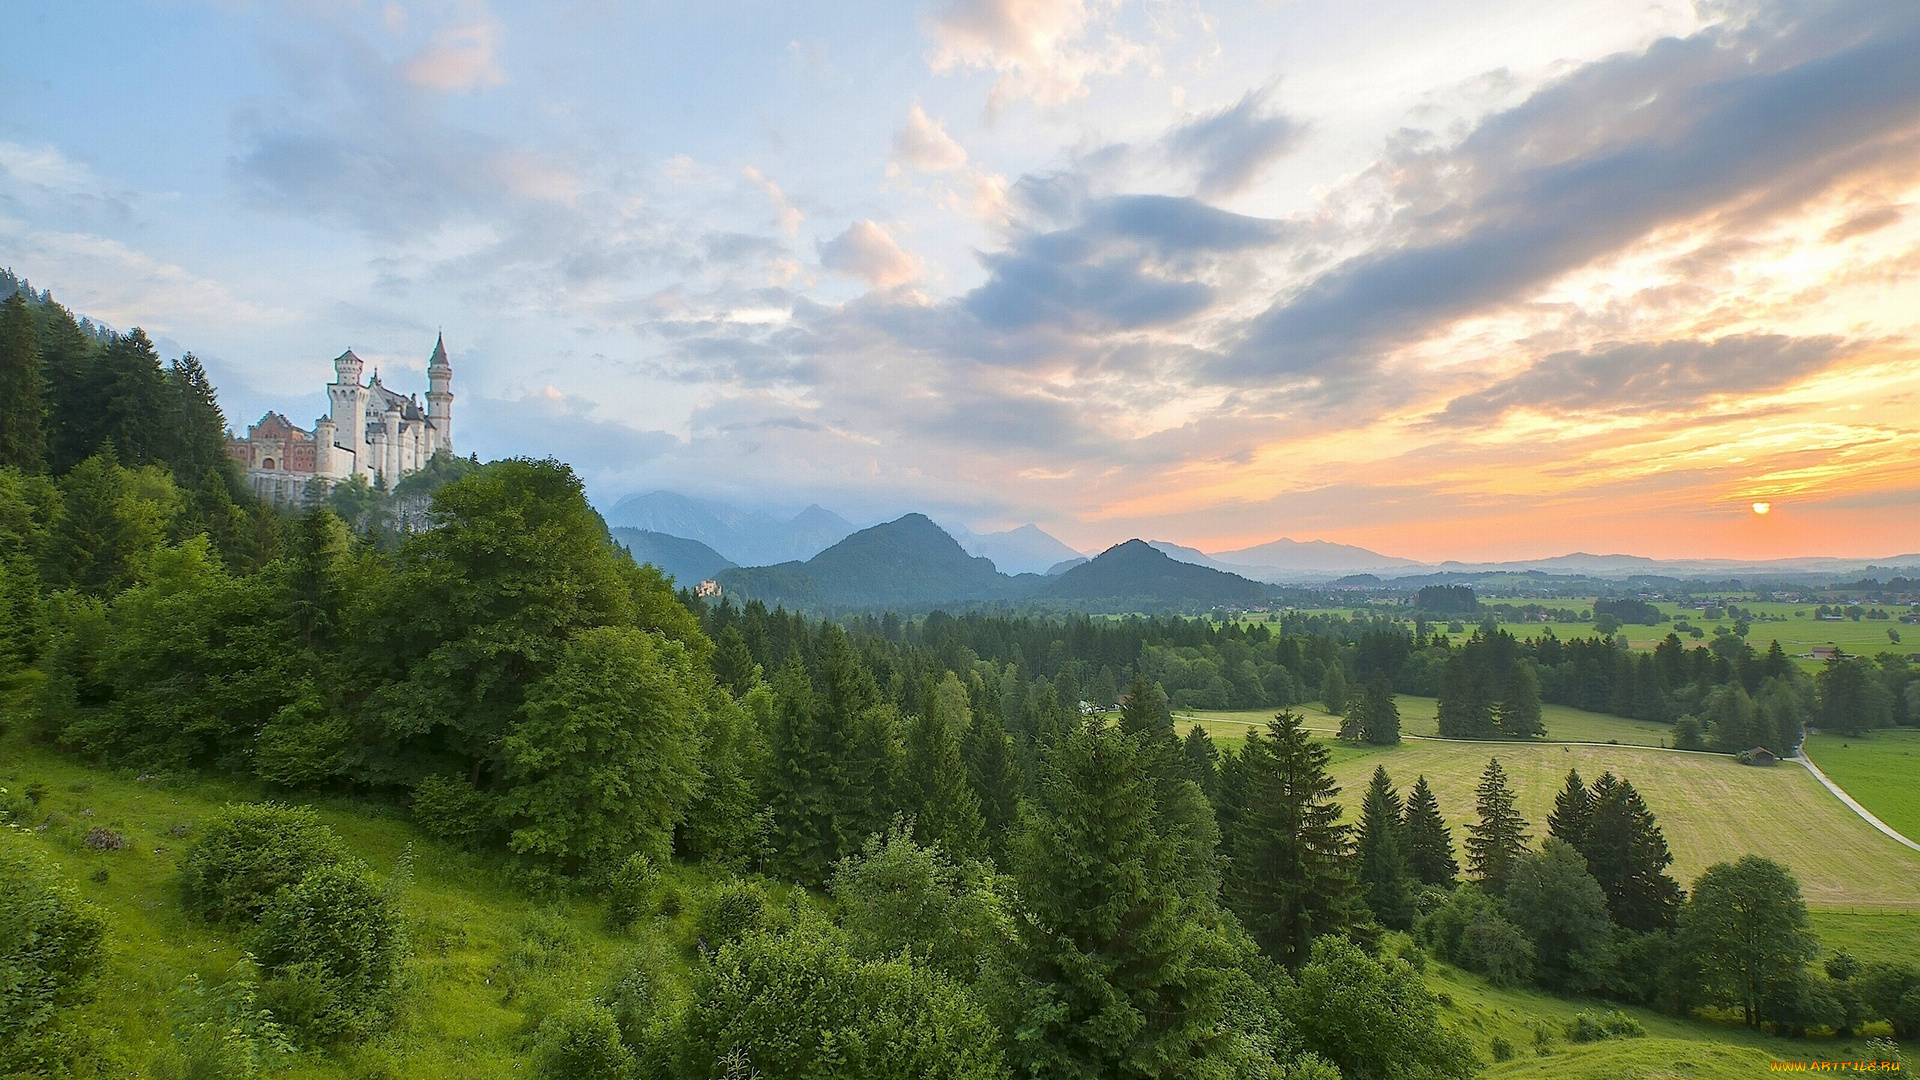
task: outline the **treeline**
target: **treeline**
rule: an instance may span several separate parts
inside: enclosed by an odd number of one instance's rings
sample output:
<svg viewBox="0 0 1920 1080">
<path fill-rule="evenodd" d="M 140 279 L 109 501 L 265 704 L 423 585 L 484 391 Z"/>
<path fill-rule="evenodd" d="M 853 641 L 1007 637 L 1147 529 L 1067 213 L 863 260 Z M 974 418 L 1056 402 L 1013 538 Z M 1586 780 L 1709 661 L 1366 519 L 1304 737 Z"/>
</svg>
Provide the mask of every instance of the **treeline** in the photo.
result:
<svg viewBox="0 0 1920 1080">
<path fill-rule="evenodd" d="M 1671 632 L 1650 652 L 1632 652 L 1617 638 L 1558 639 L 1549 629 L 1537 638 L 1523 639 L 1487 624 L 1458 646 L 1442 638 L 1415 644 L 1395 685 L 1419 693 L 1437 668 L 1440 732 L 1451 737 L 1479 738 L 1495 734 L 1538 734 L 1539 701 L 1562 704 L 1591 711 L 1675 724 L 1676 746 L 1733 753 L 1758 746 L 1791 756 L 1809 723 L 1838 733 L 1857 734 L 1896 724 L 1920 724 L 1920 688 L 1904 655 L 1836 658 L 1811 678 L 1789 659 L 1776 640 L 1762 653 L 1737 634 L 1720 634 L 1708 645 L 1688 648 Z"/>
</svg>

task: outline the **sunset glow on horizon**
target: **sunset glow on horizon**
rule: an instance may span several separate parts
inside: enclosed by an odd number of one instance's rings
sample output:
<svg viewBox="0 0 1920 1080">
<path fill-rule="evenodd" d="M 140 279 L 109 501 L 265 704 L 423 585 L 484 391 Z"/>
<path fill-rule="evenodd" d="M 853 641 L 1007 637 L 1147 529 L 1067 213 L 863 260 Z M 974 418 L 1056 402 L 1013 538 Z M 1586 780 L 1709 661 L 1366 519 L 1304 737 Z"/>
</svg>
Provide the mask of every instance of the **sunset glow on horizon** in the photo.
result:
<svg viewBox="0 0 1920 1080">
<path fill-rule="evenodd" d="M 461 384 L 462 452 L 559 457 L 576 467 L 598 505 L 659 488 L 751 507 L 825 506 L 864 524 L 916 510 L 984 532 L 1033 522 L 1081 551 L 1140 536 L 1222 552 L 1285 537 L 1341 542 L 1420 561 L 1536 558 L 1578 551 L 1678 558 L 1889 557 L 1920 552 L 1920 64 L 1920 5 L 1860 2 L 1484 4 L 934 0 L 912 5 L 713 5 L 669 12 L 453 1 L 346 5 L 109 5 L 116 15 L 43 8 L 0 47 L 0 262 L 79 312 L 205 359 L 236 427 L 270 410 L 317 416 L 330 359 L 346 348 L 415 380 L 441 327 Z M 181 80 L 162 62 L 166 54 L 238 57 L 205 79 Z M 109 72 L 76 57 L 126 56 Z"/>
</svg>

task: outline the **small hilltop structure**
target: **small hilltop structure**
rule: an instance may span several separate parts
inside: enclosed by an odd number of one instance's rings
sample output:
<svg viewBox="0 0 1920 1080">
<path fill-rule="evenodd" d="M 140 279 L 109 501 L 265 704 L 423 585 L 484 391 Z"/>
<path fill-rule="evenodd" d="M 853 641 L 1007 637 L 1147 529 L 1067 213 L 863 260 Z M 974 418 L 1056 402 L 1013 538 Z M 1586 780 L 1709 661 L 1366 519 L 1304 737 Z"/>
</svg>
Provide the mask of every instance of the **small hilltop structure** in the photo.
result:
<svg viewBox="0 0 1920 1080">
<path fill-rule="evenodd" d="M 298 505 L 317 497 L 331 485 L 362 476 L 371 485 L 389 490 L 408 474 L 421 470 L 440 449 L 452 453 L 452 367 L 441 335 L 436 341 L 427 366 L 428 386 L 424 408 L 417 395 L 403 395 L 384 386 L 377 371 L 363 384 L 364 362 L 349 349 L 334 360 L 336 380 L 327 385 L 330 413 L 317 419 L 311 431 L 296 427 L 284 414 L 270 411 L 249 428 L 246 437 L 229 436 L 229 455 L 241 464 L 253 489 L 261 498 L 278 504 Z"/>
</svg>

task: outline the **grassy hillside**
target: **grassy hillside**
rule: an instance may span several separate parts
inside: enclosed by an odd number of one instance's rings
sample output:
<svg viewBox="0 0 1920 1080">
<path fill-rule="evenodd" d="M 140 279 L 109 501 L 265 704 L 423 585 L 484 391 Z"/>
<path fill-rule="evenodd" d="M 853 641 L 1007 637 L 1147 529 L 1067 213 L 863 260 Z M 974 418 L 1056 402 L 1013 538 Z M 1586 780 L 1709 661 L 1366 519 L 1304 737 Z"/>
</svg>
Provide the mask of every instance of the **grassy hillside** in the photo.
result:
<svg viewBox="0 0 1920 1080">
<path fill-rule="evenodd" d="M 1891 729 L 1877 731 L 1864 738 L 1822 734 L 1811 735 L 1806 742 L 1806 753 L 1826 775 L 1881 820 L 1910 839 L 1920 840 L 1920 729 Z"/>
<path fill-rule="evenodd" d="M 318 802 L 314 806 L 376 872 L 386 874 L 412 845 L 413 876 L 402 897 L 416 957 L 391 1030 L 340 1057 L 308 1053 L 283 1060 L 275 1074 L 288 1077 L 404 1077 L 425 1080 L 493 1080 L 528 1076 L 525 1035 L 550 1002 L 590 992 L 613 978 L 627 955 L 641 947 L 691 956 L 686 920 L 660 921 L 631 936 L 608 933 L 595 904 L 543 905 L 501 885 L 492 866 L 419 837 L 400 817 L 362 803 Z M 177 899 L 176 862 L 198 824 L 225 801 L 260 798 L 262 792 L 214 781 L 177 785 L 97 771 L 9 739 L 0 742 L 0 784 L 19 791 L 37 783 L 47 791 L 39 808 L 47 822 L 34 839 L 110 918 L 109 959 L 97 1001 L 83 1007 L 81 1026 L 110 1034 L 115 1059 L 105 1075 L 144 1076 L 172 1039 L 168 1009 L 178 1006 L 187 976 L 218 983 L 241 955 L 234 935 L 187 923 Z M 114 829 L 131 843 L 124 851 L 89 851 L 82 838 L 95 825 Z M 684 868 L 677 872 L 685 888 L 697 895 L 703 880 Z"/>
</svg>

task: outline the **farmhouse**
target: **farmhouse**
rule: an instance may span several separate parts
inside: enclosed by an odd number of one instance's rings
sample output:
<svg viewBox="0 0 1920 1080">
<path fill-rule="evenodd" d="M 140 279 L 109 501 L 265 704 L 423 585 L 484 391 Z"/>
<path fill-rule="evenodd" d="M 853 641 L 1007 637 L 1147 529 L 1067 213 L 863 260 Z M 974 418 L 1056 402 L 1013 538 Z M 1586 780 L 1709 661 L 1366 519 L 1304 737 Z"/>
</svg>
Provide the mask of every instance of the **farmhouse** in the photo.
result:
<svg viewBox="0 0 1920 1080">
<path fill-rule="evenodd" d="M 1836 646 L 1814 646 L 1807 657 L 1816 660 L 1836 660 L 1840 658 L 1840 649 Z"/>
</svg>

